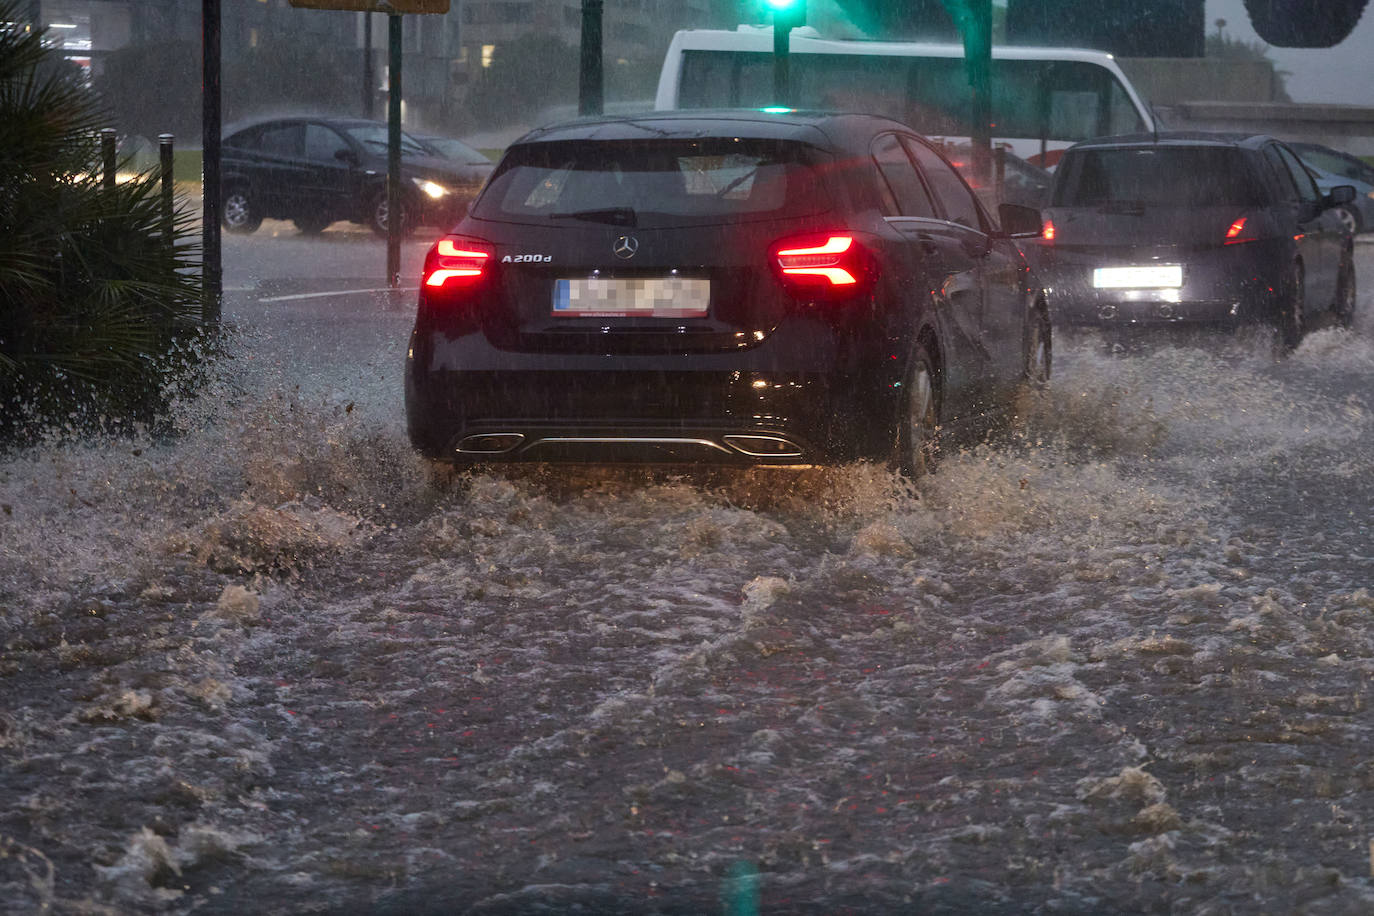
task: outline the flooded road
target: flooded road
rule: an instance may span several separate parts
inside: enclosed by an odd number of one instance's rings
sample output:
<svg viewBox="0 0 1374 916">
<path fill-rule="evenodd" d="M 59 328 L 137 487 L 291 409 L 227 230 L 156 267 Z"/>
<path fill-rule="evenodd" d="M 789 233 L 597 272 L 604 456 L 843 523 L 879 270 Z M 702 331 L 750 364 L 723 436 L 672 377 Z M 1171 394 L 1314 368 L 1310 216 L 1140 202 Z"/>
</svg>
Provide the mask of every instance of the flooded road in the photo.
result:
<svg viewBox="0 0 1374 916">
<path fill-rule="evenodd" d="M 1283 362 L 1249 339 L 1113 357 L 1089 340 L 1058 341 L 1053 387 L 1009 437 L 945 458 L 939 472 L 909 489 L 879 467 L 853 466 L 805 473 L 613 471 L 556 467 L 461 475 L 434 472 L 404 442 L 400 368 L 413 305 L 370 292 L 319 298 L 317 291 L 368 288 L 364 271 L 323 265 L 277 282 L 226 273 L 232 355 L 209 395 L 180 409 L 178 440 L 40 448 L 0 462 L 0 911 L 78 913 L 1281 913 L 1352 914 L 1374 912 L 1374 719 L 1368 708 L 1374 664 L 1374 296 L 1362 292 L 1355 333 L 1319 329 Z M 323 243 L 285 240 L 278 253 L 289 274 Z M 1360 246 L 1359 273 L 1374 288 L 1374 246 Z"/>
</svg>

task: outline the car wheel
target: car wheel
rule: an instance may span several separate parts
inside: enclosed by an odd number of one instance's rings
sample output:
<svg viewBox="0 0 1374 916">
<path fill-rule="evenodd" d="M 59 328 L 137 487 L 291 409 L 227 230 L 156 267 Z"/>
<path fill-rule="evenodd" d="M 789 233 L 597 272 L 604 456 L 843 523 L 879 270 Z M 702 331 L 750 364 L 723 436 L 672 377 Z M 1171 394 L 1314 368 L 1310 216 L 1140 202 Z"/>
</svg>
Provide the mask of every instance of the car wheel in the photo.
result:
<svg viewBox="0 0 1374 916">
<path fill-rule="evenodd" d="M 1340 325 L 1345 328 L 1352 327 L 1355 313 L 1357 297 L 1357 284 L 1355 267 L 1350 252 L 1343 253 L 1338 279 L 1337 291 L 1332 310 Z"/>
<path fill-rule="evenodd" d="M 247 189 L 241 186 L 234 186 L 229 189 L 224 198 L 221 219 L 223 227 L 231 233 L 251 234 L 261 225 L 262 219 Z"/>
<path fill-rule="evenodd" d="M 324 231 L 334 220 L 317 214 L 297 216 L 293 219 L 293 223 L 302 234 L 309 235 L 317 235 Z"/>
<path fill-rule="evenodd" d="M 388 196 L 384 190 L 374 195 L 370 203 L 368 211 L 368 223 L 373 232 L 383 238 L 388 238 L 389 209 Z M 402 198 L 400 228 L 402 237 L 407 236 L 414 226 L 411 217 L 411 209 Z"/>
<path fill-rule="evenodd" d="M 1301 264 L 1294 264 L 1284 284 L 1280 299 L 1277 318 L 1280 349 L 1285 353 L 1295 350 L 1300 343 L 1306 331 L 1304 300 L 1305 278 Z"/>
<path fill-rule="evenodd" d="M 1357 211 L 1350 207 L 1344 206 L 1339 206 L 1332 211 L 1340 222 L 1344 230 L 1349 234 L 1353 236 L 1359 233 L 1362 229 L 1360 216 Z"/>
<path fill-rule="evenodd" d="M 905 380 L 893 463 L 901 474 L 914 479 L 934 470 L 938 449 L 940 397 L 936 364 L 928 344 L 924 340 L 918 344 Z"/>
</svg>

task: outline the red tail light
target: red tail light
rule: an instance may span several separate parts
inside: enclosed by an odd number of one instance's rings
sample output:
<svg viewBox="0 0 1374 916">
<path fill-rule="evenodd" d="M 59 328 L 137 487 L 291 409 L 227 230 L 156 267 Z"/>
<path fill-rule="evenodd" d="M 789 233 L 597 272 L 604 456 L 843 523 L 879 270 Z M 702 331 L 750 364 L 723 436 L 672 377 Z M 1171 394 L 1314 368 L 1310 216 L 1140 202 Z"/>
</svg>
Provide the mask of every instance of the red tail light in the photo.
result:
<svg viewBox="0 0 1374 916">
<path fill-rule="evenodd" d="M 1224 244 L 1227 245 L 1238 244 L 1257 240 L 1256 237 L 1252 232 L 1246 232 L 1247 217 L 1242 216 L 1234 221 L 1229 227 L 1225 235 Z"/>
<path fill-rule="evenodd" d="M 441 288 L 449 290 L 473 286 L 490 273 L 495 253 L 493 246 L 478 240 L 453 236 L 448 236 L 440 239 L 427 254 L 423 271 L 423 285 L 428 288 Z"/>
<path fill-rule="evenodd" d="M 784 238 L 771 247 L 771 264 L 783 285 L 794 295 L 831 298 L 848 298 L 867 290 L 874 275 L 872 259 L 868 251 L 853 235 L 841 232 Z"/>
<path fill-rule="evenodd" d="M 1042 238 L 1047 241 L 1054 241 L 1056 234 L 1056 229 L 1052 221 L 1048 220 L 1045 220 L 1042 229 Z"/>
</svg>

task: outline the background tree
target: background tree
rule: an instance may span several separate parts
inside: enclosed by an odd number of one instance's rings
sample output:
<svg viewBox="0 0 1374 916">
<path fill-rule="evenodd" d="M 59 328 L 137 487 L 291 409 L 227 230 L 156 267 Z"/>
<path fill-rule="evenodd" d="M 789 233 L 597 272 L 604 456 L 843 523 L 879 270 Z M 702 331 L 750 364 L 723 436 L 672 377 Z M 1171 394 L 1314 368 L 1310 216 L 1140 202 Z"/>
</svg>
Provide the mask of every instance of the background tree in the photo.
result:
<svg viewBox="0 0 1374 916">
<path fill-rule="evenodd" d="M 189 216 L 184 211 L 173 218 L 171 232 L 165 232 L 157 178 L 151 175 L 106 189 L 94 169 L 97 158 L 96 130 L 109 121 L 94 97 L 56 52 L 43 46 L 43 31 L 25 28 L 26 11 L 10 0 L 0 4 L 0 107 L 0 446 L 26 441 L 51 431 L 121 430 L 156 423 L 179 383 L 191 384 L 188 370 L 198 330 L 199 288 Z"/>
</svg>

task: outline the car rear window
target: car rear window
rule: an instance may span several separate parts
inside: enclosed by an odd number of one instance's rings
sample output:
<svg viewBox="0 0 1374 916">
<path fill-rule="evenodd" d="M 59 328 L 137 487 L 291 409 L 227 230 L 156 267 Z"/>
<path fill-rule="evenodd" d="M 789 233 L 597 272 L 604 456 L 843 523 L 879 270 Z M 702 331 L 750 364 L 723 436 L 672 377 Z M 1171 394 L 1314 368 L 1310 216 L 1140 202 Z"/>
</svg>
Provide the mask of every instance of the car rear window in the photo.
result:
<svg viewBox="0 0 1374 916">
<path fill-rule="evenodd" d="M 1169 207 L 1260 206 L 1263 202 L 1263 191 L 1240 150 L 1224 147 L 1150 147 L 1088 150 L 1069 153 L 1060 165 L 1053 205 L 1062 207 L 1128 204 Z"/>
<path fill-rule="evenodd" d="M 624 142 L 584 141 L 528 144 L 508 151 L 472 212 L 477 218 L 529 222 L 580 216 L 593 219 L 599 214 L 613 214 L 618 222 L 648 227 L 799 216 L 828 210 L 828 199 L 817 174 L 827 157 L 816 148 L 797 142 L 742 138 L 696 138 Z"/>
</svg>

